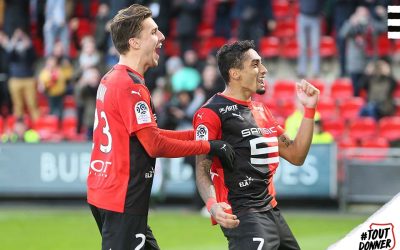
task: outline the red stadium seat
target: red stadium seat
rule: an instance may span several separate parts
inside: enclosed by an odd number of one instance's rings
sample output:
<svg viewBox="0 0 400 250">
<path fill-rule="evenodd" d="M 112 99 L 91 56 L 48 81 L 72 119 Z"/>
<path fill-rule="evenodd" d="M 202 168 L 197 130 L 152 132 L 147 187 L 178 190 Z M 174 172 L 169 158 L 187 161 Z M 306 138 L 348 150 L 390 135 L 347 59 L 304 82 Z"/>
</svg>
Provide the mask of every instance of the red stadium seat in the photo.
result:
<svg viewBox="0 0 400 250">
<path fill-rule="evenodd" d="M 349 137 L 342 137 L 339 141 L 338 139 L 338 144 L 339 148 L 343 149 L 354 148 L 359 147 L 358 143 L 356 142 L 358 141 L 353 138 Z"/>
<path fill-rule="evenodd" d="M 400 117 L 384 117 L 382 118 L 381 118 L 378 124 L 379 126 L 379 135 L 389 140 L 389 141 L 400 140 Z"/>
<path fill-rule="evenodd" d="M 296 41 L 295 37 L 296 35 L 296 19 L 294 18 L 287 18 L 289 19 L 285 19 L 278 21 L 280 22 L 276 22 L 276 26 L 272 34 L 274 36 L 280 38 L 287 39 L 291 40 Z"/>
<path fill-rule="evenodd" d="M 389 143 L 387 139 L 383 137 L 365 137 L 367 138 L 362 138 L 360 143 L 361 145 L 361 147 L 372 148 L 387 148 L 389 147 Z"/>
<path fill-rule="evenodd" d="M 0 136 L 3 132 L 4 128 L 4 122 L 2 117 L 0 115 Z"/>
<path fill-rule="evenodd" d="M 289 2 L 285 1 L 281 1 L 275 2 L 275 0 L 272 4 L 272 7 L 274 15 L 276 19 L 281 19 L 290 16 L 290 7 Z"/>
<path fill-rule="evenodd" d="M 264 37 L 260 39 L 260 53 L 261 57 L 266 58 L 274 58 L 279 56 L 280 54 L 280 46 L 279 39 L 275 37 Z"/>
<path fill-rule="evenodd" d="M 76 139 L 77 133 L 77 119 L 74 117 L 67 117 L 63 119 L 62 124 L 62 133 L 64 138 L 68 140 L 74 140 L 75 137 Z"/>
<path fill-rule="evenodd" d="M 323 36 L 322 38 L 321 36 L 320 47 L 320 55 L 322 58 L 333 57 L 336 55 L 336 45 L 335 41 L 332 37 L 328 36 Z"/>
<path fill-rule="evenodd" d="M 349 127 L 349 137 L 351 137 L 358 140 L 365 138 L 371 137 L 375 137 L 377 133 L 377 124 L 375 120 L 373 118 L 369 117 L 361 117 L 351 121 Z"/>
<path fill-rule="evenodd" d="M 274 85 L 273 88 L 273 96 L 278 100 L 287 99 L 291 99 L 293 100 L 296 96 L 296 83 L 295 81 L 287 80 L 277 80 Z"/>
<path fill-rule="evenodd" d="M 358 158 L 369 161 L 377 161 L 385 159 L 387 155 L 388 151 L 390 147 L 389 143 L 387 139 L 382 137 L 372 137 L 368 138 L 362 138 L 361 141 L 361 147 L 368 150 L 367 152 Z"/>
<path fill-rule="evenodd" d="M 170 57 L 173 56 L 179 56 L 181 52 L 180 53 L 180 48 L 178 42 L 173 39 L 167 38 L 165 42 L 164 41 L 163 45 L 165 52 L 165 54 Z"/>
<path fill-rule="evenodd" d="M 391 55 L 393 52 L 393 45 L 391 41 L 392 40 L 389 40 L 386 34 L 383 34 L 378 37 L 378 45 L 377 47 L 378 51 L 378 55 L 381 57 L 383 57 Z"/>
<path fill-rule="evenodd" d="M 359 117 L 359 113 L 361 109 L 364 104 L 364 99 L 363 99 L 360 97 L 352 97 L 351 99 L 343 100 L 343 101 L 339 103 L 339 114 L 343 119 L 347 120 L 354 119 L 358 117 Z"/>
<path fill-rule="evenodd" d="M 324 131 L 330 132 L 335 139 L 335 140 L 339 140 L 341 138 L 346 138 L 344 137 L 345 131 L 345 124 L 344 120 L 340 119 L 325 119 L 327 120 L 323 120 L 322 125 Z"/>
<path fill-rule="evenodd" d="M 337 109 L 335 101 L 332 98 L 328 97 L 321 97 L 319 101 L 317 106 L 317 110 L 319 113 L 323 121 L 327 120 L 334 119 L 337 117 Z"/>
<path fill-rule="evenodd" d="M 334 99 L 340 101 L 345 99 L 349 99 L 353 97 L 353 86 L 350 78 L 338 78 L 332 83 L 330 96 Z"/>
<path fill-rule="evenodd" d="M 393 95 L 393 97 L 400 100 L 400 81 L 397 81 L 397 82 Z"/>
<path fill-rule="evenodd" d="M 64 108 L 67 109 L 69 108 L 74 109 L 76 108 L 76 104 L 75 97 L 71 95 L 66 95 L 64 98 Z"/>
<path fill-rule="evenodd" d="M 213 27 L 209 24 L 205 22 L 201 22 L 198 27 L 197 30 L 197 36 L 201 38 L 202 39 L 208 39 L 212 37 L 214 33 L 214 31 Z"/>
<path fill-rule="evenodd" d="M 278 105 L 279 115 L 284 117 L 285 118 L 286 118 L 294 112 L 296 108 L 295 100 L 293 98 L 291 99 L 281 99 L 278 103 Z"/>
<path fill-rule="evenodd" d="M 213 49 L 218 49 L 224 45 L 227 41 L 225 38 L 221 37 L 212 37 L 208 39 L 205 39 L 202 44 L 200 44 L 199 57 L 200 58 L 206 58 Z"/>
<path fill-rule="evenodd" d="M 298 58 L 299 48 L 298 50 L 298 45 L 296 39 L 290 39 L 290 40 L 282 44 L 281 49 L 281 54 L 283 58 L 290 60 L 294 60 Z"/>
<path fill-rule="evenodd" d="M 51 139 L 55 138 L 56 134 L 58 131 L 59 121 L 57 116 L 51 115 L 48 115 L 40 117 L 33 123 L 33 129 L 35 129 L 39 134 L 41 139 L 45 141 L 51 140 Z"/>
</svg>

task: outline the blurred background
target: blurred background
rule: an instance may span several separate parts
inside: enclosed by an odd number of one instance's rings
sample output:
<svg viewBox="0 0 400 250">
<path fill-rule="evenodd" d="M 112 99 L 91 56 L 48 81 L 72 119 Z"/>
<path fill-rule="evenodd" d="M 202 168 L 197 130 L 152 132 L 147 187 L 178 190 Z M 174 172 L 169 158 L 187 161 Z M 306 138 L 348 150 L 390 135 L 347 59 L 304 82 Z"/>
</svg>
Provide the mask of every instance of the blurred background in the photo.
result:
<svg viewBox="0 0 400 250">
<path fill-rule="evenodd" d="M 85 201 L 85 184 L 90 157 L 96 93 L 100 79 L 118 60 L 118 55 L 112 44 L 109 31 L 109 21 L 120 9 L 137 2 L 151 8 L 154 18 L 166 38 L 161 51 L 159 67 L 148 70 L 145 76 L 146 85 L 151 92 L 160 128 L 177 130 L 191 128 L 192 115 L 208 98 L 225 88 L 216 64 L 216 52 L 224 43 L 246 39 L 253 39 L 268 71 L 267 94 L 253 98 L 265 104 L 293 139 L 296 134 L 303 110 L 296 101 L 295 82 L 305 78 L 321 90 L 312 148 L 303 167 L 295 167 L 283 160 L 274 180 L 279 203 L 303 249 L 323 249 L 341 238 L 399 192 L 400 122 L 400 41 L 387 39 L 387 5 L 400 5 L 400 1 L 378 0 L 157 0 L 152 1 L 112 0 L 0 0 L 0 240 L 4 249 L 99 249 L 100 237 Z M 150 223 L 162 249 L 227 249 L 227 243 L 218 227 L 211 227 L 194 182 L 194 157 L 170 159 L 159 159 L 152 192 L 152 209 L 150 213 Z"/>
</svg>

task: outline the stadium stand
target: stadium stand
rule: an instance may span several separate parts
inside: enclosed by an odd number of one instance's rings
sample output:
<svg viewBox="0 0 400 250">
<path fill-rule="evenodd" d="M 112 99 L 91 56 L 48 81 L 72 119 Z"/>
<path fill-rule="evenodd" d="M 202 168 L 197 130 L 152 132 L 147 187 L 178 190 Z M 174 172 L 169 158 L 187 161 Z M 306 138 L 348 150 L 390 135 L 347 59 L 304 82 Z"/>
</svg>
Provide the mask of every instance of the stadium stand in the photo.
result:
<svg viewBox="0 0 400 250">
<path fill-rule="evenodd" d="M 338 78 L 334 80 L 331 86 L 330 95 L 332 98 L 340 102 L 341 101 L 347 99 L 349 99 L 353 97 L 353 87 L 350 79 L 348 78 Z"/>
<path fill-rule="evenodd" d="M 339 103 L 339 112 L 341 117 L 346 120 L 354 119 L 358 117 L 362 106 L 363 106 L 365 102 L 363 98 L 359 97 L 352 97 L 351 99 L 347 99 L 343 100 Z"/>
<path fill-rule="evenodd" d="M 360 140 L 366 138 L 373 137 L 375 138 L 377 134 L 377 125 L 376 120 L 370 117 L 359 117 L 361 118 L 354 119 L 350 121 L 349 128 L 349 132 L 348 136 L 353 138 L 357 140 Z"/>
<path fill-rule="evenodd" d="M 277 100 L 292 99 L 295 97 L 296 93 L 296 85 L 295 81 L 287 80 L 277 80 L 274 85 L 273 90 L 273 97 Z"/>
<path fill-rule="evenodd" d="M 337 116 L 337 107 L 335 103 L 335 100 L 329 96 L 324 96 L 326 97 L 321 97 L 318 103 L 317 110 L 319 113 L 323 121 L 335 119 Z"/>
<path fill-rule="evenodd" d="M 380 119 L 378 124 L 379 128 L 379 135 L 389 140 L 389 141 L 400 140 L 400 117 L 396 116 L 397 117 L 384 117 Z"/>
<path fill-rule="evenodd" d="M 271 37 L 273 36 L 269 37 L 265 37 L 261 38 L 260 43 L 260 56 L 265 59 L 275 58 L 279 57 L 280 53 L 280 43 L 278 38 L 276 37 Z"/>
</svg>

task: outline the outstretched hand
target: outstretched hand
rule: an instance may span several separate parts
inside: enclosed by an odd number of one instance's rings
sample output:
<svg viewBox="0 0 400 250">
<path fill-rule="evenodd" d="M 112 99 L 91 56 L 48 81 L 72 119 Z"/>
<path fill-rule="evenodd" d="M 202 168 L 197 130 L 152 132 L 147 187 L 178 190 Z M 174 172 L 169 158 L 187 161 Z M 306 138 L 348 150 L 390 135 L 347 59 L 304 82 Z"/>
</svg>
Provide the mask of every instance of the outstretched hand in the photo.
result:
<svg viewBox="0 0 400 250">
<path fill-rule="evenodd" d="M 234 228 L 238 226 L 240 222 L 237 218 L 237 216 L 230 213 L 225 212 L 231 209 L 230 205 L 224 202 L 219 202 L 221 203 L 216 203 L 210 207 L 210 213 L 211 215 L 219 225 L 225 228 Z"/>
<path fill-rule="evenodd" d="M 314 86 L 310 83 L 303 79 L 300 83 L 296 82 L 297 95 L 300 102 L 306 107 L 311 108 L 315 108 L 318 102 L 320 91 Z"/>
<path fill-rule="evenodd" d="M 223 141 L 217 140 L 212 140 L 214 141 L 209 141 L 210 145 L 210 150 L 209 154 L 218 157 L 224 169 L 233 170 L 233 166 L 235 157 L 235 153 L 231 145 Z"/>
</svg>

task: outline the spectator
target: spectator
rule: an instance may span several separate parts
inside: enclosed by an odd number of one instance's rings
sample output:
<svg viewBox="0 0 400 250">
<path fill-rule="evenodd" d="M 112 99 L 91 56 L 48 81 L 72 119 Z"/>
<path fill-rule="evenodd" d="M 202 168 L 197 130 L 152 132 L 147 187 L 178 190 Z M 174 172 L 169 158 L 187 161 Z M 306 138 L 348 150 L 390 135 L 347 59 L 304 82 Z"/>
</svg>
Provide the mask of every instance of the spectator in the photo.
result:
<svg viewBox="0 0 400 250">
<path fill-rule="evenodd" d="M 205 0 L 205 8 L 203 12 L 202 22 L 206 23 L 210 27 L 214 27 L 214 36 L 223 37 L 227 39 L 231 39 L 231 31 L 232 27 L 231 23 L 231 19 L 234 2 L 231 0 Z"/>
<path fill-rule="evenodd" d="M 22 118 L 19 118 L 15 123 L 12 131 L 9 131 L 5 133 L 1 136 L 1 142 L 4 143 L 14 143 L 21 142 L 32 143 L 36 143 L 40 141 L 40 137 L 37 131 L 36 130 L 27 128 L 27 127 Z"/>
<path fill-rule="evenodd" d="M 371 62 L 366 66 L 365 74 L 361 80 L 361 85 L 367 92 L 367 101 L 366 105 L 362 108 L 361 112 L 361 116 L 370 116 L 378 120 L 384 116 L 389 116 L 394 114 L 396 110 L 393 94 L 396 86 L 396 82 L 392 75 L 390 66 L 385 60 L 379 60 L 375 62 Z"/>
<path fill-rule="evenodd" d="M 183 90 L 174 94 L 171 99 L 166 105 L 165 110 L 165 116 L 161 116 L 162 120 L 160 118 L 160 127 L 171 130 L 183 129 L 187 129 L 191 126 L 191 122 L 193 115 L 198 108 L 203 104 L 204 97 L 198 97 L 193 98 L 193 94 L 187 91 Z M 196 98 L 200 98 L 200 100 Z"/>
<path fill-rule="evenodd" d="M 285 125 L 285 130 L 287 135 L 291 138 L 295 138 L 297 134 L 302 120 L 304 116 L 304 108 L 302 104 L 297 100 L 296 103 L 296 108 L 293 113 L 286 118 Z M 320 115 L 317 111 L 315 114 L 315 121 L 320 119 Z M 319 124 L 316 125 L 320 125 L 320 122 Z M 315 129 L 314 132 L 316 132 Z"/>
<path fill-rule="evenodd" d="M 202 74 L 202 80 L 201 89 L 203 92 L 204 97 L 204 101 L 209 99 L 210 98 L 215 94 L 224 90 L 225 86 L 223 80 L 219 74 L 218 75 L 218 70 L 215 65 L 211 65 L 209 64 L 204 67 Z"/>
<path fill-rule="evenodd" d="M 187 50 L 184 55 L 184 60 L 185 66 L 177 71 L 172 76 L 171 82 L 172 80 L 172 89 L 175 93 L 183 91 L 188 91 L 190 92 L 195 90 L 199 86 L 201 79 L 199 71 L 200 66 L 197 58 L 197 54 L 192 50 Z"/>
<path fill-rule="evenodd" d="M 196 39 L 197 31 L 198 26 L 201 20 L 201 16 L 203 8 L 204 2 L 203 0 L 173 0 L 174 11 L 177 16 L 177 34 L 181 50 L 182 55 L 188 50 L 193 49 L 193 43 Z"/>
<path fill-rule="evenodd" d="M 333 0 L 333 19 L 334 29 L 336 30 L 335 34 L 336 38 L 336 44 L 338 49 L 338 53 L 340 68 L 340 76 L 343 77 L 347 75 L 346 68 L 346 42 L 345 38 L 341 37 L 339 33 L 343 25 L 350 17 L 355 10 L 358 5 L 359 1 L 355 0 Z"/>
<path fill-rule="evenodd" d="M 271 0 L 237 0 L 233 8 L 233 15 L 234 19 L 239 21 L 238 40 L 254 40 L 255 44 L 258 49 L 259 45 L 259 41 L 264 34 L 265 26 L 267 26 L 269 30 L 275 29 L 276 24 L 272 10 L 272 5 Z"/>
<path fill-rule="evenodd" d="M 360 80 L 362 76 L 368 59 L 366 52 L 367 46 L 373 47 L 374 46 L 373 42 L 379 34 L 387 29 L 386 22 L 374 20 L 370 18 L 370 14 L 367 8 L 363 6 L 360 6 L 343 26 L 340 31 L 340 37 L 347 40 L 346 65 L 346 70 L 351 76 L 354 92 L 354 96 L 359 96 L 361 88 Z"/>
<path fill-rule="evenodd" d="M 8 73 L 8 67 L 9 69 L 6 51 L 5 49 L 9 40 L 7 35 L 2 31 L 0 31 L 0 116 L 4 116 L 8 115 L 11 110 L 11 102 L 9 94 L 8 85 L 7 87 Z"/>
<path fill-rule="evenodd" d="M 82 38 L 81 45 L 82 49 L 80 54 L 79 57 L 79 69 L 83 71 L 86 69 L 99 66 L 101 57 L 100 56 L 99 52 L 97 51 L 95 41 L 93 37 L 91 36 L 86 36 Z"/>
<path fill-rule="evenodd" d="M 37 94 L 34 76 L 34 72 L 35 54 L 30 37 L 21 28 L 17 28 L 14 33 L 10 41 L 8 42 L 3 41 L 9 62 L 9 76 L 10 76 L 8 84 L 13 106 L 13 113 L 18 118 L 22 118 L 24 111 L 24 105 L 27 105 L 32 120 L 36 120 L 39 116 L 39 110 L 37 105 L 36 94 Z"/>
<path fill-rule="evenodd" d="M 66 0 L 47 0 L 45 10 L 44 38 L 45 52 L 45 56 L 49 56 L 52 54 L 55 42 L 59 39 L 62 42 L 64 55 L 68 57 L 69 55 L 69 45 L 70 38 L 67 19 L 66 4 Z"/>
<path fill-rule="evenodd" d="M 311 73 L 313 78 L 319 77 L 320 69 L 320 57 L 319 50 L 320 46 L 321 28 L 321 18 L 322 12 L 324 5 L 324 0 L 299 0 L 300 8 L 300 13 L 298 16 L 297 39 L 299 47 L 299 52 L 297 72 L 300 78 L 304 78 L 307 74 L 307 68 L 308 48 L 310 44 L 312 70 Z"/>
<path fill-rule="evenodd" d="M 5 0 L 4 19 L 4 30 L 6 34 L 10 37 L 14 34 L 15 30 L 19 28 L 26 31 L 30 30 L 30 9 L 29 11 L 30 5 L 30 1 L 24 0 Z"/>
<path fill-rule="evenodd" d="M 314 123 L 314 129 L 313 133 L 312 144 L 329 144 L 334 142 L 334 139 L 331 133 L 328 132 L 323 130 L 323 125 L 321 119 L 319 115 L 318 114 L 315 118 Z"/>
<path fill-rule="evenodd" d="M 109 19 L 109 7 L 107 4 L 103 3 L 99 5 L 98 11 L 96 16 L 95 27 L 95 31 L 94 38 L 95 36 L 96 47 L 99 51 L 103 52 L 107 51 L 108 47 L 108 40 L 110 39 L 109 34 L 109 29 L 108 25 Z"/>
<path fill-rule="evenodd" d="M 82 121 L 78 121 L 78 124 L 83 124 L 87 129 L 87 140 L 91 141 L 93 136 L 93 131 L 94 117 L 96 105 L 96 96 L 97 90 L 100 80 L 100 73 L 98 69 L 93 67 L 87 69 L 84 71 L 75 88 L 75 98 L 78 102 L 82 104 L 83 109 L 82 111 L 83 115 L 77 119 L 83 119 Z"/>
<path fill-rule="evenodd" d="M 45 67 L 40 71 L 39 78 L 40 89 L 45 92 L 48 98 L 50 109 L 50 115 L 56 115 L 61 121 L 63 116 L 64 98 L 66 92 L 67 84 L 67 80 L 72 76 L 72 70 L 62 67 L 57 60 L 57 58 L 51 56 L 46 59 Z"/>
</svg>

